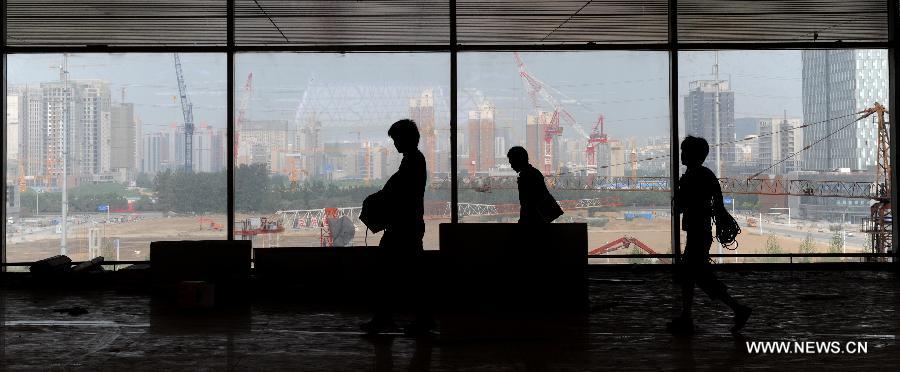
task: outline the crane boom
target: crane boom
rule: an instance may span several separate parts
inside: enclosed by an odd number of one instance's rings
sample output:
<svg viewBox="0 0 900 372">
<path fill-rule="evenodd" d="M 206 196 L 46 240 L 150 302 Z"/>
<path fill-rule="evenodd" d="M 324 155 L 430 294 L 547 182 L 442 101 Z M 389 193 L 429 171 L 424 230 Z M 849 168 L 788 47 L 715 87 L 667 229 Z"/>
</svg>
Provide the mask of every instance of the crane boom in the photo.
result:
<svg viewBox="0 0 900 372">
<path fill-rule="evenodd" d="M 517 51 L 513 53 L 521 77 L 531 90 L 528 92 L 534 106 L 539 106 L 538 97 L 544 100 L 554 111 L 558 111 L 561 119 L 567 121 L 570 125 L 579 135 L 585 139 L 591 138 L 577 122 L 572 114 L 562 106 L 562 105 L 548 90 L 549 86 L 544 83 L 528 72 L 527 67 Z"/>
<path fill-rule="evenodd" d="M 239 159 L 239 150 L 240 136 L 242 125 L 246 118 L 246 112 L 251 93 L 252 93 L 252 79 L 253 75 L 250 71 L 246 80 L 244 87 L 244 92 L 240 102 L 238 117 L 235 123 L 233 156 L 235 159 Z"/>
<path fill-rule="evenodd" d="M 174 59 L 179 92 L 180 99 L 184 118 L 184 131 L 185 135 L 184 144 L 184 168 L 185 172 L 193 172 L 193 161 L 192 163 L 193 148 L 192 144 L 194 128 L 192 108 L 192 104 L 188 97 L 181 64 L 178 54 L 174 52 Z"/>
</svg>

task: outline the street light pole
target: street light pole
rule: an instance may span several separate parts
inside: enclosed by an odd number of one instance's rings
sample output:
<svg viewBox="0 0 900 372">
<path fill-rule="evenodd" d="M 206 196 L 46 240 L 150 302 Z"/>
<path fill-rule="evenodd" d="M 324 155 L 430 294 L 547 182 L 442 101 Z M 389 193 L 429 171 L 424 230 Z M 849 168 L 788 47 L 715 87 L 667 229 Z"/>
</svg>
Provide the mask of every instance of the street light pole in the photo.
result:
<svg viewBox="0 0 900 372">
<path fill-rule="evenodd" d="M 762 220 L 762 213 L 760 210 L 759 215 L 759 231 L 760 235 L 763 235 Z"/>
</svg>

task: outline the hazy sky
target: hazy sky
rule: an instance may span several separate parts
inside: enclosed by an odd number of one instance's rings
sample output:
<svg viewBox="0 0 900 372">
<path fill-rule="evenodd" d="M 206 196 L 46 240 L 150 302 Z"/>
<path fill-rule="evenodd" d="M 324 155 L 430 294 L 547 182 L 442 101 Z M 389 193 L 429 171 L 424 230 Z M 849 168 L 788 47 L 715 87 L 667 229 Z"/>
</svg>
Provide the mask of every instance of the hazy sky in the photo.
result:
<svg viewBox="0 0 900 372">
<path fill-rule="evenodd" d="M 325 141 L 355 139 L 357 130 L 364 136 L 383 135 L 391 121 L 407 116 L 408 98 L 425 88 L 434 88 L 438 125 L 446 125 L 449 118 L 449 55 L 429 53 L 390 54 L 357 53 L 341 54 L 281 53 L 249 53 L 236 56 L 236 107 L 241 103 L 246 75 L 253 72 L 253 92 L 248 102 L 247 119 L 276 119 L 293 120 L 302 100 L 304 112 L 317 111 L 325 128 Z M 668 135 L 668 59 L 665 52 L 603 52 L 521 53 L 530 73 L 549 87 L 548 91 L 572 113 L 585 131 L 589 132 L 600 113 L 606 117 L 607 132 L 614 137 Z M 174 66 L 172 54 L 76 54 L 69 57 L 70 79 L 101 79 L 110 81 L 113 101 L 119 101 L 121 87 L 127 87 L 126 101 L 134 102 L 145 132 L 159 130 L 173 123 L 182 123 Z M 720 77 L 730 79 L 735 95 L 736 117 L 761 116 L 781 116 L 785 109 L 791 117 L 801 117 L 801 63 L 799 51 L 739 51 L 719 53 Z M 459 120 L 463 124 L 474 102 L 485 98 L 496 105 L 498 126 L 524 126 L 524 115 L 534 110 L 512 53 L 461 53 L 459 57 Z M 194 103 L 195 122 L 224 128 L 226 104 L 225 56 L 220 54 L 181 54 L 189 96 Z M 58 55 L 8 55 L 8 77 L 10 85 L 33 84 L 58 79 L 58 70 L 50 67 L 60 64 L 62 57 Z M 689 80 L 712 79 L 713 52 L 680 53 L 679 91 L 686 92 Z"/>
</svg>

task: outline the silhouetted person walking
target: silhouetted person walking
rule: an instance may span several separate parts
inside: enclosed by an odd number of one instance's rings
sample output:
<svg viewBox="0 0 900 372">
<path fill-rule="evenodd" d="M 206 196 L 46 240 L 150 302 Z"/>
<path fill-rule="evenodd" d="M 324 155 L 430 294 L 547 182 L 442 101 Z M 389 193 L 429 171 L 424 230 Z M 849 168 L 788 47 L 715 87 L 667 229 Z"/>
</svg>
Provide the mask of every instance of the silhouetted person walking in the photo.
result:
<svg viewBox="0 0 900 372">
<path fill-rule="evenodd" d="M 670 331 L 677 333 L 689 333 L 693 331 L 692 309 L 695 284 L 708 294 L 710 298 L 721 300 L 734 311 L 734 325 L 730 330 L 737 333 L 746 323 L 751 313 L 751 309 L 740 304 L 730 296 L 725 285 L 715 276 L 710 266 L 709 250 L 713 242 L 712 221 L 717 216 L 727 215 L 723 202 L 721 189 L 714 172 L 702 165 L 709 152 L 709 145 L 705 139 L 689 136 L 681 142 L 681 162 L 687 169 L 680 179 L 675 194 L 675 206 L 677 211 L 682 214 L 682 227 L 687 236 L 684 253 L 679 269 L 682 291 L 682 314 L 666 325 Z M 717 230 L 729 228 L 725 226 L 717 226 Z"/>
<path fill-rule="evenodd" d="M 411 294 L 410 299 L 417 308 L 417 319 L 405 329 L 405 333 L 414 334 L 428 333 L 433 327 L 433 321 L 427 310 L 426 293 L 424 289 L 422 263 L 424 228 L 424 195 L 427 179 L 426 163 L 424 156 L 417 148 L 420 137 L 416 124 L 412 120 L 404 119 L 393 124 L 388 132 L 396 148 L 404 156 L 397 172 L 389 178 L 382 190 L 373 196 L 380 200 L 375 207 L 380 209 L 371 212 L 379 215 L 386 228 L 379 245 L 377 254 L 378 270 L 375 311 L 373 319 L 361 325 L 362 330 L 371 334 L 382 332 L 393 327 L 393 308 L 400 299 L 392 295 L 400 289 L 413 288 L 402 292 Z"/>
<path fill-rule="evenodd" d="M 547 189 L 543 174 L 529 163 L 527 151 L 521 145 L 510 148 L 507 155 L 510 165 L 519 174 L 517 179 L 520 205 L 520 216 L 519 223 L 550 223 L 564 213 Z"/>
</svg>

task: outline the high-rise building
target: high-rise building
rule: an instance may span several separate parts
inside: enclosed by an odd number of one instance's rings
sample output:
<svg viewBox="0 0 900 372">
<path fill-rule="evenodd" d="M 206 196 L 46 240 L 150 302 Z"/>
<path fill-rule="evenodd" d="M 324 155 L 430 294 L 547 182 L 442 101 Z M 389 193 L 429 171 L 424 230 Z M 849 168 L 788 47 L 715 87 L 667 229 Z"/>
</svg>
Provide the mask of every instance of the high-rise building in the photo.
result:
<svg viewBox="0 0 900 372">
<path fill-rule="evenodd" d="M 217 172 L 225 169 L 224 159 L 225 147 L 225 135 L 221 129 L 216 129 L 211 127 L 204 122 L 195 130 L 193 142 L 193 162 L 194 172 Z"/>
<path fill-rule="evenodd" d="M 495 127 L 494 120 L 495 108 L 490 102 L 484 102 L 477 110 L 469 112 L 468 131 L 469 162 L 476 172 L 487 172 L 495 165 Z"/>
<path fill-rule="evenodd" d="M 626 151 L 625 146 L 621 141 L 615 140 L 610 140 L 609 143 L 610 165 L 608 169 L 608 176 L 613 177 L 625 177 L 626 167 L 630 167 L 630 164 L 626 164 Z"/>
<path fill-rule="evenodd" d="M 321 123 L 313 111 L 308 117 L 306 123 L 297 134 L 297 139 L 295 142 L 299 143 L 300 151 L 302 155 L 301 161 L 297 165 L 306 172 L 308 177 L 319 177 L 324 175 L 324 156 L 322 146 L 320 141 Z"/>
<path fill-rule="evenodd" d="M 547 174 L 551 174 L 556 173 L 558 166 L 558 158 L 559 140 L 558 136 L 552 136 L 549 148 L 545 139 L 545 132 L 552 120 L 553 113 L 541 111 L 536 115 L 528 115 L 526 119 L 526 149 L 529 155 L 529 162 L 536 168 Z"/>
<path fill-rule="evenodd" d="M 40 179 L 45 175 L 46 167 L 47 141 L 44 113 L 45 113 L 45 108 L 43 104 L 42 92 L 39 88 L 33 87 L 24 87 L 19 93 L 22 98 L 23 103 L 20 120 L 23 126 L 22 137 L 20 141 L 21 145 L 21 158 L 26 176 L 31 176 L 35 178 L 34 184 L 43 184 Z"/>
<path fill-rule="evenodd" d="M 420 146 L 425 157 L 427 169 L 429 173 L 437 172 L 436 153 L 435 114 L 434 107 L 433 89 L 425 89 L 422 93 L 420 97 L 410 99 L 409 106 L 409 115 L 410 119 L 417 123 L 421 135 Z"/>
<path fill-rule="evenodd" d="M 109 147 L 111 130 L 109 83 L 98 80 L 73 80 L 66 83 L 61 81 L 42 83 L 37 87 L 25 87 L 16 90 L 17 100 L 21 106 L 18 111 L 20 126 L 19 151 L 21 155 L 26 176 L 31 176 L 36 184 L 54 187 L 58 186 L 65 156 L 67 175 L 75 180 L 91 181 L 110 169 L 110 162 L 113 157 Z"/>
<path fill-rule="evenodd" d="M 226 156 L 227 148 L 227 133 L 222 129 L 210 129 L 210 156 L 210 172 L 217 172 L 224 171 L 227 167 L 227 160 Z"/>
<path fill-rule="evenodd" d="M 597 170 L 597 175 L 603 177 L 607 177 L 611 176 L 611 168 L 612 162 L 610 142 L 609 141 L 601 143 L 597 143 L 595 146 L 595 154 Z"/>
<path fill-rule="evenodd" d="M 670 145 L 670 141 L 668 136 L 653 136 L 644 139 L 645 145 L 637 147 L 637 159 L 639 160 L 636 165 L 638 177 L 657 177 L 669 175 Z"/>
<path fill-rule="evenodd" d="M 710 145 L 710 152 L 704 165 L 715 172 L 717 171 L 717 164 L 721 165 L 722 173 L 728 173 L 728 167 L 735 161 L 735 128 L 734 105 L 734 94 L 731 90 L 727 81 L 701 80 L 689 82 L 689 91 L 684 100 L 685 130 L 688 135 L 705 138 Z M 716 122 L 716 95 L 718 89 L 718 132 Z M 718 150 L 721 155 L 721 159 L 717 158 L 717 144 L 722 143 Z M 720 177 L 725 177 L 725 174 L 716 174 Z"/>
<path fill-rule="evenodd" d="M 512 135 L 512 128 L 508 125 L 504 126 L 495 126 L 495 158 L 502 163 L 508 163 L 506 155 L 510 147 L 514 146 Z"/>
<path fill-rule="evenodd" d="M 758 166 L 760 155 L 760 136 L 754 134 L 745 136 L 744 136 L 741 143 L 738 147 L 738 157 L 737 161 L 749 164 L 753 162 L 753 166 Z"/>
<path fill-rule="evenodd" d="M 760 171 L 772 167 L 765 173 L 777 175 L 782 175 L 789 172 L 802 170 L 802 159 L 790 156 L 803 147 L 803 132 L 800 128 L 802 120 L 795 118 L 764 118 L 759 120 L 758 153 L 756 157 Z"/>
<path fill-rule="evenodd" d="M 168 136 L 163 133 L 147 133 L 142 136 L 142 148 L 143 152 L 141 156 L 142 161 L 141 172 L 151 174 L 155 174 L 163 170 L 165 166 L 164 163 L 167 146 L 164 145 L 168 140 Z"/>
<path fill-rule="evenodd" d="M 334 142 L 334 143 L 324 143 L 325 171 L 325 177 L 329 180 L 354 179 L 361 179 L 362 175 L 360 174 L 361 166 L 360 149 L 362 145 L 358 142 Z"/>
<path fill-rule="evenodd" d="M 134 114 L 134 103 L 120 103 L 111 105 L 111 114 L 109 144 L 110 152 L 109 167 L 112 172 L 126 172 L 129 178 L 133 177 L 136 153 L 137 151 L 136 124 Z"/>
<path fill-rule="evenodd" d="M 868 170 L 876 164 L 877 126 L 866 120 L 856 122 L 845 128 L 854 119 L 854 113 L 871 106 L 876 102 L 885 103 L 888 98 L 888 59 L 886 50 L 865 50 L 847 49 L 843 50 L 806 50 L 802 51 L 803 120 L 808 126 L 803 129 L 805 146 L 820 141 L 804 152 L 804 170 L 829 171 L 844 168 L 855 170 Z"/>
<path fill-rule="evenodd" d="M 19 94 L 7 94 L 6 122 L 6 129 L 5 133 L 6 137 L 6 155 L 7 159 L 12 160 L 18 159 L 18 156 L 20 148 L 22 128 L 20 121 L 21 115 L 20 109 L 22 107 Z"/>
<path fill-rule="evenodd" d="M 238 159 L 241 159 L 241 164 L 250 163 L 267 164 L 271 173 L 282 173 L 287 174 L 285 154 L 291 151 L 298 134 L 294 126 L 287 120 L 255 120 L 244 122 L 241 129 Z"/>
</svg>

